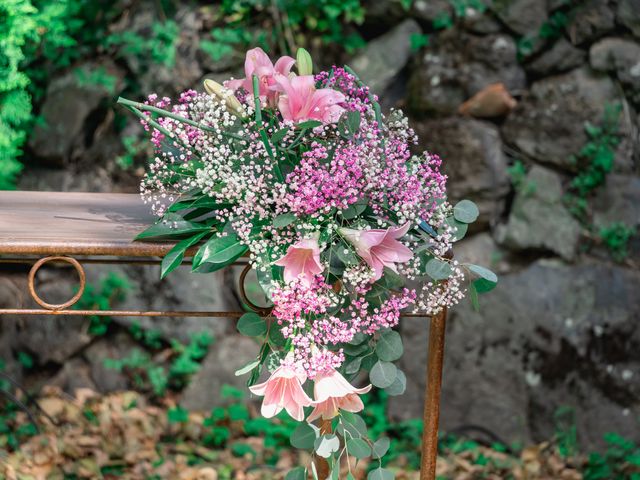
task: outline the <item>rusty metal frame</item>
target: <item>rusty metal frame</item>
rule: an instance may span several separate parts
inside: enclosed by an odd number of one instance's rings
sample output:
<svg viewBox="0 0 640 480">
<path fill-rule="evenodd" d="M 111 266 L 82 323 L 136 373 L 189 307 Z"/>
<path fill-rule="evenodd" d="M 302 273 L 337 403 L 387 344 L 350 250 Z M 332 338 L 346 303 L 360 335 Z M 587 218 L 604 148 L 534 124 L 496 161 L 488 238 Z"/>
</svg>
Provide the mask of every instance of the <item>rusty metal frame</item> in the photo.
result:
<svg viewBox="0 0 640 480">
<path fill-rule="evenodd" d="M 62 254 L 57 254 L 49 248 L 37 248 L 26 253 L 30 255 L 46 254 L 51 255 L 39 259 L 14 257 L 10 258 L 0 258 L 0 263 L 15 264 L 32 264 L 28 277 L 28 287 L 31 298 L 43 308 L 30 308 L 0 309 L 0 315 L 23 315 L 34 316 L 39 315 L 104 316 L 165 317 L 197 317 L 238 318 L 247 312 L 240 311 L 153 311 L 131 310 L 82 310 L 70 309 L 80 298 L 86 285 L 86 276 L 80 261 L 68 255 L 88 255 L 82 262 L 89 263 L 119 263 L 143 265 L 159 264 L 160 260 L 152 258 L 154 254 L 166 253 L 166 247 L 159 250 L 135 252 L 146 258 L 132 258 L 118 257 L 119 254 L 132 255 L 132 250 L 128 249 L 125 254 L 118 249 L 96 252 L 87 252 L 84 248 L 75 252 L 67 251 Z M 445 307 L 439 314 L 431 317 L 422 313 L 404 313 L 404 317 L 431 318 L 428 340 L 428 358 L 425 389 L 423 418 L 424 426 L 422 438 L 420 480 L 435 480 L 438 442 L 438 432 L 446 321 L 447 312 Z M 52 262 L 69 264 L 76 269 L 79 279 L 79 288 L 72 298 L 62 304 L 49 304 L 37 294 L 35 282 L 37 272 L 44 265 Z M 244 284 L 251 267 L 247 259 L 241 259 L 233 265 L 245 265 L 239 280 L 239 293 L 242 300 L 252 311 L 264 316 L 269 316 L 272 309 L 256 305 L 247 297 Z M 327 463 L 320 461 L 318 471 L 319 480 L 327 479 L 329 474 Z M 331 431 L 331 421 L 321 421 L 320 425 L 321 431 L 327 433 Z M 112 259 L 96 257 L 94 255 L 104 255 L 116 257 Z"/>
</svg>

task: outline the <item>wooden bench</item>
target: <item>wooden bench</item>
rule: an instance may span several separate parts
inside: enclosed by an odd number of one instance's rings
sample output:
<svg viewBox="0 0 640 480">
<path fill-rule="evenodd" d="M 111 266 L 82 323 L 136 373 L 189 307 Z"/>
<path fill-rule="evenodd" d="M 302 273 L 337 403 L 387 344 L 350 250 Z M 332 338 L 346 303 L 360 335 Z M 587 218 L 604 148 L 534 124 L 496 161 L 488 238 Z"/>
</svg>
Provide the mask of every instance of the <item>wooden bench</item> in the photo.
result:
<svg viewBox="0 0 640 480">
<path fill-rule="evenodd" d="M 135 311 L 113 310 L 79 310 L 70 308 L 79 300 L 85 285 L 85 275 L 81 262 L 104 263 L 159 263 L 161 259 L 174 245 L 170 242 L 133 241 L 135 237 L 157 219 L 136 194 L 120 194 L 0 191 L 0 263 L 33 263 L 29 273 L 28 286 L 32 298 L 42 308 L 22 308 L 0 309 L 0 315 L 81 315 L 167 317 L 238 317 L 246 312 L 196 311 Z M 422 443 L 421 480 L 433 480 L 435 475 L 440 396 L 446 315 L 446 310 L 430 319 L 427 374 L 424 409 L 424 427 Z M 49 304 L 37 295 L 35 277 L 39 268 L 50 262 L 64 262 L 72 265 L 78 272 L 80 287 L 74 297 L 62 304 Z M 262 314 L 264 309 L 251 303 L 244 293 L 244 277 L 251 267 L 244 258 L 238 262 L 246 265 L 240 278 L 239 292 L 249 307 Z M 421 317 L 425 315 L 405 315 Z"/>
</svg>

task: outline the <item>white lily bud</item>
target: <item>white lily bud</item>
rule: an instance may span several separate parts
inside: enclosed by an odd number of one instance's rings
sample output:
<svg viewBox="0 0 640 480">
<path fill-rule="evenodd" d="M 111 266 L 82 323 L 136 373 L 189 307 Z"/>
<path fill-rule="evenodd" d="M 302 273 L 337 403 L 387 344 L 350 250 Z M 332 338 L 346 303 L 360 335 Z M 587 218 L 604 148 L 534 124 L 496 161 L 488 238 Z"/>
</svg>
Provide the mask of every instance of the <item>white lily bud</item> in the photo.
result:
<svg viewBox="0 0 640 480">
<path fill-rule="evenodd" d="M 231 91 L 219 83 L 207 78 L 204 82 L 205 91 L 219 100 L 226 105 L 227 109 L 232 113 L 240 117 L 244 118 L 246 114 L 245 113 L 244 108 L 240 102 L 231 92 Z"/>
<path fill-rule="evenodd" d="M 300 75 L 311 75 L 313 72 L 313 63 L 311 57 L 309 53 L 306 49 L 302 48 L 298 48 L 296 56 L 296 61 L 298 73 Z"/>
</svg>

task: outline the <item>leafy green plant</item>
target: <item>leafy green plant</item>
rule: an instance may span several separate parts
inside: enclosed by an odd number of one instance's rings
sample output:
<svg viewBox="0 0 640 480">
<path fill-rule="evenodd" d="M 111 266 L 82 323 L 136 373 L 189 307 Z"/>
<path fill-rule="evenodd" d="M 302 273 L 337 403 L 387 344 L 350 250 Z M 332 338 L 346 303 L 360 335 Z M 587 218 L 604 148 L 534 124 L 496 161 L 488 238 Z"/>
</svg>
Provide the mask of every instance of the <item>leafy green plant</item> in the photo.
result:
<svg viewBox="0 0 640 480">
<path fill-rule="evenodd" d="M 535 34 L 530 35 L 526 35 L 520 38 L 517 43 L 518 58 L 522 60 L 532 54 L 536 43 L 543 41 L 554 41 L 561 37 L 565 28 L 569 21 L 571 15 L 559 10 L 555 12 L 543 23 Z"/>
<path fill-rule="evenodd" d="M 126 277 L 110 272 L 100 283 L 98 287 L 87 283 L 83 294 L 79 301 L 75 304 L 74 308 L 82 310 L 109 310 L 113 304 L 125 301 L 128 292 L 133 288 Z M 90 335 L 100 336 L 106 334 L 111 323 L 111 317 L 95 315 L 88 316 L 90 322 L 89 331 Z"/>
<path fill-rule="evenodd" d="M 188 344 L 183 344 L 177 341 L 172 342 L 169 354 L 170 360 L 168 365 L 159 362 L 146 351 L 138 348 L 133 349 L 128 356 L 118 359 L 105 359 L 104 363 L 105 367 L 129 374 L 135 388 L 144 391 L 148 391 L 157 397 L 163 396 L 168 390 L 180 390 L 184 388 L 193 374 L 197 373 L 201 367 L 200 361 L 204 358 L 214 338 L 207 332 L 203 332 L 192 335 Z M 139 333 L 139 337 L 148 344 L 159 345 L 159 339 L 152 340 Z"/>
<path fill-rule="evenodd" d="M 555 439 L 560 455 L 564 458 L 572 457 L 577 453 L 578 449 L 577 434 L 577 430 L 575 418 L 575 411 L 572 407 L 564 406 L 557 409 L 554 415 L 555 435 Z"/>
<path fill-rule="evenodd" d="M 584 471 L 584 480 L 636 480 L 640 479 L 640 447 L 632 441 L 614 433 L 607 433 L 604 438 L 607 445 L 607 449 L 603 454 L 599 453 L 591 453 Z"/>
<path fill-rule="evenodd" d="M 108 48 L 112 47 L 115 48 L 119 55 L 129 56 L 133 56 L 144 62 L 150 62 L 164 65 L 167 67 L 173 67 L 175 63 L 177 41 L 179 37 L 179 27 L 173 20 L 168 20 L 164 22 L 153 22 L 151 29 L 151 34 L 147 37 L 135 32 L 127 30 L 123 32 L 113 33 L 102 40 L 103 45 Z"/>
<path fill-rule="evenodd" d="M 605 227 L 601 227 L 598 233 L 600 239 L 607 248 L 613 258 L 617 261 L 622 261 L 628 256 L 628 242 L 637 232 L 635 227 L 628 226 L 621 222 L 617 222 Z"/>
<path fill-rule="evenodd" d="M 600 125 L 586 124 L 585 129 L 588 136 L 588 141 L 575 156 L 571 157 L 571 161 L 581 169 L 571 181 L 569 187 L 569 192 L 566 196 L 566 201 L 572 213 L 578 218 L 584 221 L 588 206 L 587 198 L 590 193 L 604 183 L 607 174 L 612 170 L 617 146 L 620 142 L 619 123 L 619 117 L 622 106 L 618 104 L 607 104 Z"/>
</svg>

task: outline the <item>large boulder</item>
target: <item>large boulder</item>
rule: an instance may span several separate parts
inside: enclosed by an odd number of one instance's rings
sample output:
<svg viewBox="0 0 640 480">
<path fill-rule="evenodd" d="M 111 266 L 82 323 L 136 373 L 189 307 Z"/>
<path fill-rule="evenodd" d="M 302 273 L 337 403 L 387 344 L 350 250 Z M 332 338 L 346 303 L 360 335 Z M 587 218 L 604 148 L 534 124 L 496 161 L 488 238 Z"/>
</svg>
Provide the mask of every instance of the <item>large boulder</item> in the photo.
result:
<svg viewBox="0 0 640 480">
<path fill-rule="evenodd" d="M 492 2 L 492 8 L 508 28 L 520 36 L 536 34 L 547 19 L 547 0 L 507 0 L 503 1 Z"/>
<path fill-rule="evenodd" d="M 362 81 L 370 87 L 372 92 L 384 99 L 385 92 L 390 86 L 401 70 L 406 66 L 411 54 L 410 37 L 421 33 L 421 28 L 414 19 L 408 19 L 398 25 L 388 32 L 368 43 L 366 47 L 351 61 L 351 65 Z"/>
<path fill-rule="evenodd" d="M 603 36 L 614 29 L 615 25 L 615 15 L 614 10 L 609 0 L 588 0 L 578 8 L 576 8 L 566 27 L 570 40 L 575 45 L 581 45 Z"/>
<path fill-rule="evenodd" d="M 630 227 L 640 227 L 640 177 L 637 176 L 612 174 L 606 177 L 606 181 L 603 187 L 598 189 L 597 193 L 592 203 L 594 212 L 593 217 L 594 224 L 598 227 L 608 226 L 614 223 L 623 223 Z"/>
<path fill-rule="evenodd" d="M 630 30 L 636 37 L 640 38 L 640 0 L 620 0 L 618 3 L 617 14 L 618 20 Z"/>
<path fill-rule="evenodd" d="M 460 104 L 490 84 L 501 82 L 511 91 L 524 89 L 526 82 L 525 73 L 517 58 L 517 47 L 512 37 L 502 34 L 494 34 L 479 36 L 453 29 L 441 33 L 422 51 L 415 64 L 409 80 L 407 104 L 412 113 L 417 116 L 436 114 L 444 115 L 455 113 Z"/>
<path fill-rule="evenodd" d="M 446 339 L 441 420 L 443 431 L 465 425 L 477 425 L 493 431 L 505 441 L 540 441 L 552 438 L 554 433 L 553 414 L 562 406 L 575 410 L 579 443 L 585 450 L 601 446 L 603 433 L 614 431 L 631 439 L 640 440 L 640 432 L 634 419 L 640 415 L 638 370 L 640 366 L 640 331 L 637 327 L 637 319 L 640 314 L 640 272 L 604 263 L 588 262 L 574 267 L 547 261 L 539 261 L 520 272 L 502 276 L 499 285 L 493 292 L 481 297 L 481 311 L 476 313 L 466 301 L 451 310 Z M 391 413 L 396 418 L 412 418 L 422 414 L 428 323 L 415 319 L 406 319 L 400 324 L 406 346 L 401 366 L 408 378 L 406 395 L 391 400 Z"/>
<path fill-rule="evenodd" d="M 525 65 L 526 70 L 537 77 L 547 76 L 551 74 L 562 73 L 573 69 L 582 65 L 585 61 L 587 55 L 585 51 L 575 47 L 562 36 L 547 50 L 543 52 L 533 60 Z"/>
<path fill-rule="evenodd" d="M 562 178 L 554 172 L 539 166 L 534 166 L 529 172 L 523 185 L 516 194 L 506 225 L 502 225 L 497 229 L 496 236 L 499 242 L 508 248 L 519 251 L 531 250 L 536 251 L 551 251 L 570 261 L 575 257 L 581 232 L 581 226 L 563 204 Z"/>
<path fill-rule="evenodd" d="M 577 154 L 588 139 L 583 127 L 587 121 L 596 124 L 601 121 L 606 106 L 621 102 L 615 85 L 607 75 L 593 72 L 587 68 L 579 68 L 568 73 L 543 79 L 533 83 L 530 92 L 519 104 L 506 120 L 502 130 L 505 140 L 526 156 L 539 162 L 551 164 L 569 170 L 575 170 L 578 166 L 572 161 L 571 156 Z"/>
<path fill-rule="evenodd" d="M 28 146 L 34 156 L 46 163 L 57 166 L 63 166 L 80 156 L 91 143 L 94 133 L 106 114 L 109 102 L 119 89 L 123 76 L 121 70 L 109 59 L 103 59 L 84 64 L 52 80 L 49 84 L 40 114 L 43 121 L 34 127 L 28 141 Z"/>
<path fill-rule="evenodd" d="M 443 170 L 448 176 L 448 195 L 453 202 L 466 198 L 478 203 L 481 214 L 474 228 L 479 228 L 495 221 L 501 215 L 504 205 L 504 198 L 509 191 L 509 181 L 506 171 L 507 162 L 502 149 L 502 144 L 498 130 L 493 124 L 468 118 L 453 117 L 441 120 L 432 120 L 416 123 L 414 126 L 420 139 L 420 148 L 428 150 L 441 156 L 443 160 Z"/>
<path fill-rule="evenodd" d="M 193 376 L 189 385 L 182 395 L 181 405 L 190 410 L 203 411 L 210 410 L 212 407 L 222 405 L 224 401 L 220 394 L 222 386 L 226 384 L 242 389 L 246 388 L 247 375 L 236 377 L 234 372 L 255 359 L 261 346 L 252 339 L 238 335 L 229 335 L 214 343 L 199 372 Z"/>
<path fill-rule="evenodd" d="M 591 46 L 589 54 L 591 66 L 596 70 L 614 73 L 625 88 L 626 93 L 628 98 L 637 105 L 640 105 L 640 43 L 629 39 L 610 37 L 601 40 Z"/>
</svg>

